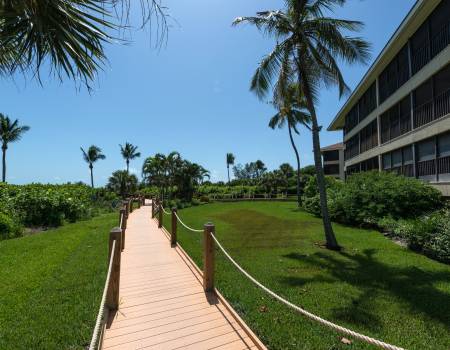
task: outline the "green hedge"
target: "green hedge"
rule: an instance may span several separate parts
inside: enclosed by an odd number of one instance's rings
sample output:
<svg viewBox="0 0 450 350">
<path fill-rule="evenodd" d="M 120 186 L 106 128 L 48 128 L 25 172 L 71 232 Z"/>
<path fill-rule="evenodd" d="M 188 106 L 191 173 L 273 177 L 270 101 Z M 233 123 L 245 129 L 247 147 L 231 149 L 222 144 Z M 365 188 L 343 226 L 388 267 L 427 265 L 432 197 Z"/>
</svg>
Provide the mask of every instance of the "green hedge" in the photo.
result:
<svg viewBox="0 0 450 350">
<path fill-rule="evenodd" d="M 328 198 L 328 204 L 331 218 L 335 221 L 352 225 L 376 225 L 379 220 L 388 216 L 394 219 L 402 219 L 413 218 L 439 208 L 442 204 L 441 193 L 429 185 L 417 179 L 404 177 L 391 173 L 373 171 L 353 175 L 345 182 L 327 178 Z M 304 206 L 306 210 L 316 215 L 320 215 L 320 202 L 315 178 L 311 178 L 305 189 Z"/>
<path fill-rule="evenodd" d="M 0 224 L 0 237 L 4 239 L 13 237 L 20 236 L 21 226 L 37 227 L 59 226 L 65 221 L 74 222 L 81 219 L 91 217 L 102 211 L 111 210 L 113 201 L 117 200 L 116 194 L 100 189 L 92 189 L 88 186 L 75 184 L 59 185 L 54 185 L 34 184 L 21 186 L 17 185 L 0 184 Z"/>
</svg>

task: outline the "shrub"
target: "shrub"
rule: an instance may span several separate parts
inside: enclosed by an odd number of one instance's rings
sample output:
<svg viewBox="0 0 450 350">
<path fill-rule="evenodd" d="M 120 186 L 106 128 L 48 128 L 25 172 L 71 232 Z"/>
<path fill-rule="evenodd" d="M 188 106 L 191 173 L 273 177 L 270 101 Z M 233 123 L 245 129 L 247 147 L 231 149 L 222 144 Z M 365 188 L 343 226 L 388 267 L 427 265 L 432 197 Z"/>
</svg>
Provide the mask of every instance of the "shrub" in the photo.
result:
<svg viewBox="0 0 450 350">
<path fill-rule="evenodd" d="M 388 216 L 394 219 L 402 219 L 413 218 L 439 208 L 442 204 L 440 192 L 422 181 L 397 175 L 390 173 L 373 171 L 353 175 L 344 183 L 327 178 L 328 198 L 328 204 L 331 218 L 336 221 L 347 224 L 356 225 L 376 225 L 380 219 Z M 317 212 L 319 198 L 317 192 L 317 185 L 310 182 L 316 179 L 312 178 L 305 188 L 305 202 L 304 206 L 306 210 L 316 215 L 320 215 L 320 206 Z"/>
<path fill-rule="evenodd" d="M 18 237 L 22 235 L 22 227 L 18 224 L 16 220 L 13 219 L 7 215 L 3 213 L 0 213 L 0 240 L 9 239 Z"/>
<path fill-rule="evenodd" d="M 209 197 L 205 195 L 202 195 L 199 199 L 200 202 L 203 203 L 209 203 L 210 201 Z"/>
<path fill-rule="evenodd" d="M 406 240 L 410 248 L 423 253 L 428 256 L 444 262 L 450 262 L 450 209 L 444 209 L 432 213 L 428 215 L 424 215 L 416 219 L 407 219 L 395 220 L 391 218 L 385 218 L 379 221 L 379 226 L 383 228 L 393 236 L 402 238 Z"/>
</svg>

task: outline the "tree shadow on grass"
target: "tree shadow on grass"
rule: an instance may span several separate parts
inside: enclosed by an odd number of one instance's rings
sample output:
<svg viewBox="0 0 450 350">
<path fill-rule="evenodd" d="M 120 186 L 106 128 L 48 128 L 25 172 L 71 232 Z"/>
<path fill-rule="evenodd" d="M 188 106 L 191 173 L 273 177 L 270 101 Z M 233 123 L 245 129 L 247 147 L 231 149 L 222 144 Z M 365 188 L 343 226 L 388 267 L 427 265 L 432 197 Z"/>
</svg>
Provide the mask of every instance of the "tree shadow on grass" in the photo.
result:
<svg viewBox="0 0 450 350">
<path fill-rule="evenodd" d="M 292 253 L 284 256 L 291 259 L 298 260 L 318 269 L 325 269 L 330 277 L 357 287 L 362 293 L 348 305 L 335 308 L 333 312 L 335 318 L 356 324 L 370 325 L 371 330 L 381 327 L 378 317 L 369 311 L 374 308 L 370 305 L 378 293 L 388 293 L 407 303 L 413 312 L 420 312 L 435 320 L 440 322 L 447 326 L 450 324 L 450 293 L 446 293 L 434 287 L 434 283 L 439 282 L 450 281 L 450 272 L 442 271 L 425 271 L 415 266 L 405 267 L 390 266 L 375 259 L 376 249 L 366 249 L 360 254 L 349 254 L 345 252 L 335 253 L 316 252 L 306 258 L 298 253 Z M 287 282 L 286 277 L 284 282 L 292 285 L 296 281 Z M 316 282 L 316 277 L 312 277 L 309 282 Z"/>
</svg>

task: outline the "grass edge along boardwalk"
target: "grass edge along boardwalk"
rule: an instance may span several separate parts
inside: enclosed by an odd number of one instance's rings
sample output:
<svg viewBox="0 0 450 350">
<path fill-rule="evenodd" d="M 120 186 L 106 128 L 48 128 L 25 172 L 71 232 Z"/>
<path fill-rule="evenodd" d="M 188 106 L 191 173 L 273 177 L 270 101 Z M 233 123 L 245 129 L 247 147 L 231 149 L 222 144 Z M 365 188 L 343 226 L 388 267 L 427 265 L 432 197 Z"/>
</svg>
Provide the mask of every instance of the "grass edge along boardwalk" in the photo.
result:
<svg viewBox="0 0 450 350">
<path fill-rule="evenodd" d="M 295 208 L 295 204 L 283 203 L 243 203 L 218 203 L 179 210 L 178 214 L 188 226 L 198 228 L 206 221 L 213 221 L 216 225 L 216 236 L 233 258 L 257 279 L 281 296 L 315 314 L 358 332 L 410 350 L 435 349 L 447 350 L 450 339 L 448 331 L 450 311 L 445 305 L 450 304 L 450 267 L 399 246 L 375 231 L 351 228 L 340 225 L 334 226 L 346 249 L 340 253 L 327 251 L 317 244 L 323 240 L 320 220 Z M 342 343 L 340 334 L 298 315 L 257 288 L 243 276 L 218 252 L 216 256 L 216 282 L 219 289 L 248 324 L 271 349 L 375 349 L 375 347 L 350 337 L 351 345 Z M 202 267 L 202 236 L 180 227 L 178 231 L 178 240 L 197 264 Z M 165 227 L 170 231 L 171 227 L 170 216 L 165 214 L 164 221 Z"/>
<path fill-rule="evenodd" d="M 260 342 L 256 347 L 255 341 L 249 336 L 249 330 L 240 324 L 220 299 L 211 294 L 204 292 L 199 274 L 187 259 L 183 259 L 178 250 L 171 248 L 169 239 L 151 218 L 151 210 L 149 206 L 145 206 L 130 215 L 127 225 L 125 248 L 121 255 L 120 291 L 119 308 L 116 314 L 111 317 L 106 328 L 102 345 L 102 349 L 134 349 L 138 348 L 173 349 L 179 348 L 188 349 L 207 349 L 211 348 L 224 349 L 265 349 Z"/>
</svg>

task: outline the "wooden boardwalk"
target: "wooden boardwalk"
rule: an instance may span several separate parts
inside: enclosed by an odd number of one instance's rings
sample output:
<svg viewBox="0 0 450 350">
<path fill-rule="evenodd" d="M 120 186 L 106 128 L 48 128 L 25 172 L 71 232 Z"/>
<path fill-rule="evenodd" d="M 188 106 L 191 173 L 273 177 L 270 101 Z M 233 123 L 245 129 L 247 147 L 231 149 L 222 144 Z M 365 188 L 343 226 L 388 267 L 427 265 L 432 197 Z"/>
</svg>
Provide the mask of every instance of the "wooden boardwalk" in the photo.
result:
<svg viewBox="0 0 450 350">
<path fill-rule="evenodd" d="M 265 349 L 255 336 L 227 305 L 214 295 L 206 295 L 203 289 L 201 275 L 179 248 L 171 248 L 166 234 L 158 228 L 156 222 L 151 219 L 151 207 L 144 206 L 130 214 L 127 227 L 125 249 L 122 254 L 120 281 L 120 301 L 119 310 L 108 322 L 103 343 L 103 349 L 243 349 Z"/>
</svg>

